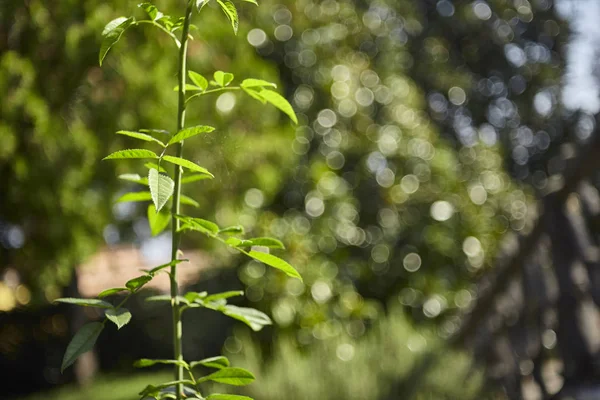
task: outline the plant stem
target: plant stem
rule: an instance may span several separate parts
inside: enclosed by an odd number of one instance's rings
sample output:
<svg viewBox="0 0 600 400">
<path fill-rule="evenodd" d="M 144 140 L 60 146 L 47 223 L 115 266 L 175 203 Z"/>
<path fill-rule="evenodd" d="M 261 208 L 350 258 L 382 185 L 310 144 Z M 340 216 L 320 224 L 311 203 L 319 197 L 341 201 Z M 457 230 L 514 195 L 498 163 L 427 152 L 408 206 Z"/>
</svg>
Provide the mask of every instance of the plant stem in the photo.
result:
<svg viewBox="0 0 600 400">
<path fill-rule="evenodd" d="M 185 121 L 185 92 L 187 69 L 187 52 L 190 22 L 193 8 L 193 1 L 188 0 L 182 32 L 178 66 L 179 94 L 177 128 L 177 132 L 184 129 Z M 174 354 L 174 360 L 183 361 L 182 346 L 182 328 L 181 311 L 178 298 L 177 265 L 175 264 L 171 266 L 170 277 L 170 284 L 172 311 L 172 323 Z M 180 221 L 174 216 L 179 214 L 181 187 L 182 167 L 176 165 L 175 170 L 174 179 L 175 185 L 174 190 L 172 212 L 172 248 L 171 261 L 176 260 L 180 239 Z M 183 367 L 180 365 L 175 365 L 175 381 L 183 381 Z M 176 386 L 176 396 L 177 400 L 182 399 L 183 384 L 179 383 Z M 177 156 L 182 158 L 183 148 L 183 140 L 177 144 Z"/>
</svg>

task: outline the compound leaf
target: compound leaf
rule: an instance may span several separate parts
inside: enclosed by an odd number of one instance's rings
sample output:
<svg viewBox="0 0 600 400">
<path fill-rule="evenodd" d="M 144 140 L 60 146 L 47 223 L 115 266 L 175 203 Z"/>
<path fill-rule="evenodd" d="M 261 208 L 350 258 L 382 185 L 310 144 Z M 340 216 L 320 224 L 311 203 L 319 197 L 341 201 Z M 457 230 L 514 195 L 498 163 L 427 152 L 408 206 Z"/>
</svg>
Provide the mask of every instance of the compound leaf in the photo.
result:
<svg viewBox="0 0 600 400">
<path fill-rule="evenodd" d="M 235 34 L 237 34 L 239 22 L 238 17 L 237 10 L 233 3 L 229 0 L 217 0 L 217 2 L 230 21 L 232 27 Z"/>
<path fill-rule="evenodd" d="M 251 251 L 246 253 L 246 254 L 255 259 L 274 268 L 278 269 L 284 272 L 289 276 L 302 280 L 300 275 L 295 268 L 285 261 L 271 254 L 255 251 Z"/>
<path fill-rule="evenodd" d="M 113 308 L 112 304 L 102 300 L 96 299 L 69 298 L 60 298 L 53 301 L 57 302 L 89 307 L 106 308 Z"/>
<path fill-rule="evenodd" d="M 170 145 L 181 141 L 197 135 L 203 133 L 208 133 L 213 131 L 216 129 L 213 127 L 204 125 L 196 126 L 184 129 L 180 131 L 169 140 L 168 145 Z"/>
<path fill-rule="evenodd" d="M 193 171 L 202 173 L 211 177 L 214 178 L 214 175 L 204 168 L 198 165 L 193 162 L 186 159 L 180 157 L 164 155 L 163 160 L 189 169 Z"/>
<path fill-rule="evenodd" d="M 103 160 L 116 159 L 142 159 L 146 158 L 153 159 L 157 159 L 158 155 L 150 150 L 140 149 L 127 149 L 125 150 L 121 150 L 113 153 L 103 158 Z"/>
</svg>

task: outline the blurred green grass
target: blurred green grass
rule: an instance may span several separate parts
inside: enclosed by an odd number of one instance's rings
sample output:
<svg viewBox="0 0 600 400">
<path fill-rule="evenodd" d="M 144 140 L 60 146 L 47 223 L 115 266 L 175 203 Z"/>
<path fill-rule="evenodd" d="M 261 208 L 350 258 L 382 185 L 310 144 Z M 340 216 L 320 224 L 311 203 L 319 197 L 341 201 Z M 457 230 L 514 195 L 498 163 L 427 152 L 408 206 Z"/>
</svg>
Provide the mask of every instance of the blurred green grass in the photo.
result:
<svg viewBox="0 0 600 400">
<path fill-rule="evenodd" d="M 88 387 L 81 387 L 73 384 L 53 390 L 43 392 L 14 400 L 119 400 L 136 400 L 139 398 L 138 393 L 149 384 L 158 383 L 168 381 L 172 378 L 172 374 L 168 371 L 161 372 L 125 375 L 118 375 L 110 374 L 98 376 Z"/>
</svg>

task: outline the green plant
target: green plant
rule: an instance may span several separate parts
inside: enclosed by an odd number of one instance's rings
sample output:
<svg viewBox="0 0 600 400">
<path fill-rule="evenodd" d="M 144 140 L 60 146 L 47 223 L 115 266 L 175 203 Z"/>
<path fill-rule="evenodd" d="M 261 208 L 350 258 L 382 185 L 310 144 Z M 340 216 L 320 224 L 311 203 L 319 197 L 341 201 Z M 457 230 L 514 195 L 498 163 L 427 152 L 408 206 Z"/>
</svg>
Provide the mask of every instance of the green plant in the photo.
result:
<svg viewBox="0 0 600 400">
<path fill-rule="evenodd" d="M 172 232 L 171 262 L 148 270 L 142 275 L 130 280 L 122 287 L 106 289 L 94 299 L 60 298 L 58 302 L 105 309 L 105 320 L 85 324 L 75 335 L 68 346 L 63 359 L 61 371 L 70 366 L 82 354 L 91 349 L 109 320 L 120 329 L 130 321 L 132 314 L 124 306 L 128 299 L 161 272 L 168 272 L 172 290 L 169 296 L 155 296 L 149 299 L 156 301 L 168 301 L 172 304 L 173 359 L 143 359 L 136 362 L 135 367 L 147 367 L 158 364 L 174 365 L 174 380 L 160 385 L 149 385 L 139 393 L 142 398 L 171 399 L 191 398 L 221 400 L 247 399 L 248 397 L 225 394 L 213 394 L 203 397 L 198 386 L 202 382 L 210 381 L 238 386 L 246 385 L 255 379 L 248 370 L 230 367 L 228 358 L 222 356 L 196 361 L 185 361 L 182 352 L 182 314 L 185 310 L 204 307 L 242 321 L 256 332 L 272 322 L 267 315 L 255 309 L 235 306 L 227 303 L 228 298 L 244 295 L 240 290 L 213 294 L 192 292 L 180 296 L 177 279 L 177 265 L 188 260 L 180 258 L 179 245 L 182 233 L 188 231 L 199 232 L 267 265 L 280 270 L 292 277 L 301 279 L 299 273 L 287 262 L 267 252 L 271 249 L 284 249 L 283 242 L 267 237 L 244 239 L 242 226 L 220 227 L 211 221 L 182 214 L 179 207 L 182 203 L 194 205 L 195 201 L 182 193 L 182 185 L 214 177 L 208 170 L 190 160 L 183 158 L 183 145 L 185 140 L 211 133 L 215 128 L 208 126 L 185 127 L 185 115 L 187 106 L 194 98 L 224 91 L 240 90 L 264 104 L 270 103 L 285 113 L 297 124 L 297 120 L 291 105 L 280 95 L 271 89 L 277 87 L 273 83 L 258 79 L 244 79 L 239 86 L 230 86 L 235 77 L 231 73 L 216 71 L 210 81 L 197 72 L 187 70 L 187 55 L 188 41 L 194 38 L 190 34 L 192 15 L 195 7 L 199 13 L 210 0 L 188 0 L 184 16 L 177 19 L 162 13 L 151 3 L 138 4 L 150 18 L 141 20 L 130 17 L 120 17 L 108 23 L 104 29 L 99 59 L 101 65 L 110 48 L 115 45 L 126 30 L 137 25 L 149 24 L 168 34 L 179 49 L 178 70 L 178 103 L 177 128 L 174 135 L 165 130 L 143 129 L 136 131 L 120 131 L 116 133 L 151 143 L 160 148 L 160 153 L 145 149 L 125 149 L 110 154 L 103 160 L 142 159 L 154 160 L 145 164 L 148 171 L 147 178 L 136 174 L 120 175 L 121 179 L 147 186 L 148 190 L 125 194 L 119 201 L 152 201 L 148 208 L 148 220 L 153 234 L 159 234 L 171 224 Z M 237 7 L 229 0 L 213 0 L 224 12 L 236 33 L 238 25 Z M 216 372 L 197 378 L 192 371 L 199 366 L 213 368 Z M 126 292 L 124 299 L 115 306 L 103 298 Z M 172 177 L 164 167 L 165 163 L 174 165 Z M 183 169 L 193 173 L 183 178 Z M 166 153 L 175 147 L 175 156 Z M 255 4 L 255 0 L 243 0 Z M 167 390 L 175 388 L 174 393 Z M 187 83 L 188 76 L 192 83 Z"/>
</svg>

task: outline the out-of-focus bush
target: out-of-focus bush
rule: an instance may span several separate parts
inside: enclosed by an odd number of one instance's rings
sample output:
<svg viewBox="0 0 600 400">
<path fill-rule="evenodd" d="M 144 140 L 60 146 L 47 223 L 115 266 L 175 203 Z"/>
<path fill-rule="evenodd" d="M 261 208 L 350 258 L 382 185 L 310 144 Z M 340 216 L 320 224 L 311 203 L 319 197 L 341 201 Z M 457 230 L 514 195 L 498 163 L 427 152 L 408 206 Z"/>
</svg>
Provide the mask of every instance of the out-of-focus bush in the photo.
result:
<svg viewBox="0 0 600 400">
<path fill-rule="evenodd" d="M 412 368 L 430 351 L 442 352 L 439 362 L 420 382 L 414 394 L 420 399 L 482 399 L 483 373 L 472 364 L 472 360 L 465 354 L 444 349 L 442 341 L 432 332 L 414 328 L 411 321 L 399 307 L 394 307 L 389 316 L 379 319 L 363 337 L 356 338 L 344 333 L 323 340 L 307 348 L 299 348 L 295 339 L 283 334 L 272 343 L 271 356 L 266 359 L 260 346 L 252 341 L 245 329 L 229 339 L 225 347 L 232 361 L 255 372 L 259 378 L 257 382 L 240 392 L 260 400 L 304 400 L 308 399 L 331 400 L 384 400 L 392 385 L 400 382 L 407 389 L 413 382 L 404 382 Z"/>
</svg>

